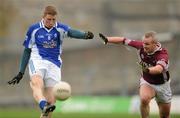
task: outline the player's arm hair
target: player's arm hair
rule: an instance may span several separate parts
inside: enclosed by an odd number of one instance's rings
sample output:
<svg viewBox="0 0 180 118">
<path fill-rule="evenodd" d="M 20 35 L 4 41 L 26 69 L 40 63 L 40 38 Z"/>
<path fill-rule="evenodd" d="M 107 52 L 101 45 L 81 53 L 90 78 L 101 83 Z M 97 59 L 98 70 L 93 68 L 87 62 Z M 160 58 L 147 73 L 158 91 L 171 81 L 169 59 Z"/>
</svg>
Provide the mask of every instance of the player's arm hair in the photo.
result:
<svg viewBox="0 0 180 118">
<path fill-rule="evenodd" d="M 25 48 L 23 52 L 23 54 L 21 58 L 20 64 L 20 68 L 19 72 L 23 73 L 24 74 L 26 68 L 29 61 L 29 60 L 31 53 L 31 49 L 29 48 Z"/>
<path fill-rule="evenodd" d="M 107 37 L 108 41 L 108 43 L 110 43 L 121 44 L 119 43 L 123 44 L 125 39 L 124 37 Z"/>
<path fill-rule="evenodd" d="M 68 36 L 72 38 L 79 39 L 93 39 L 94 35 L 92 32 L 88 31 L 86 32 L 74 29 L 69 29 L 68 32 Z"/>
<path fill-rule="evenodd" d="M 101 33 L 99 33 L 99 37 L 101 38 L 105 45 L 108 43 L 120 44 L 120 43 L 124 44 L 125 38 L 123 37 L 108 37 Z"/>
</svg>

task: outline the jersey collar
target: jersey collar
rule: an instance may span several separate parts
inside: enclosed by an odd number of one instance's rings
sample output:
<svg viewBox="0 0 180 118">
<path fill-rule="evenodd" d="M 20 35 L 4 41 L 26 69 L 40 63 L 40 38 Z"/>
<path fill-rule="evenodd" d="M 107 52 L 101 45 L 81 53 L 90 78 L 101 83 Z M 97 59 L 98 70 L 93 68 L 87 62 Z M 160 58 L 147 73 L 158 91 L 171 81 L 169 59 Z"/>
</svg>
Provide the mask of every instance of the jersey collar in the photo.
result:
<svg viewBox="0 0 180 118">
<path fill-rule="evenodd" d="M 43 18 L 40 22 L 40 27 L 44 28 L 47 32 L 50 32 L 52 29 L 57 27 L 57 21 L 55 24 L 51 29 L 47 29 L 44 24 L 44 20 Z"/>
<path fill-rule="evenodd" d="M 155 51 L 151 53 L 147 53 L 148 55 L 152 55 L 158 51 L 162 50 L 161 44 L 158 42 L 155 50 L 153 50 Z"/>
</svg>

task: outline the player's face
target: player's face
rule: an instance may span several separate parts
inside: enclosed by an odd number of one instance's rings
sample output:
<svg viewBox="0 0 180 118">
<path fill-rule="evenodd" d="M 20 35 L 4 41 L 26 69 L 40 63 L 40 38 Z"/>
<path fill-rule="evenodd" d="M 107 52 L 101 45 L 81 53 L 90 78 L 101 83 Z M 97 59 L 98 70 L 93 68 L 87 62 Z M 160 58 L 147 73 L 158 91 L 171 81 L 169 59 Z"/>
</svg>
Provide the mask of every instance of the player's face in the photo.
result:
<svg viewBox="0 0 180 118">
<path fill-rule="evenodd" d="M 152 37 L 147 37 L 149 38 L 144 38 L 143 41 L 143 47 L 145 52 L 148 53 L 153 53 L 156 48 L 156 44 L 153 40 Z"/>
<path fill-rule="evenodd" d="M 56 15 L 52 15 L 48 14 L 42 18 L 44 18 L 44 23 L 45 27 L 49 29 L 53 27 L 55 25 L 56 21 Z"/>
</svg>

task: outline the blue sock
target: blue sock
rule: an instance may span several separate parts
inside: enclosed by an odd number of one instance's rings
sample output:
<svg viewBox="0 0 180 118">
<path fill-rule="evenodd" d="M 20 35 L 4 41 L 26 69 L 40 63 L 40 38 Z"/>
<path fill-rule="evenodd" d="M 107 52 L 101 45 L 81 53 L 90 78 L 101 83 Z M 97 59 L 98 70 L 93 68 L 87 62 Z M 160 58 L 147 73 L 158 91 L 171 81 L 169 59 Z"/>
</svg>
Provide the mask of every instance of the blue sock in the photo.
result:
<svg viewBox="0 0 180 118">
<path fill-rule="evenodd" d="M 40 99 L 39 106 L 41 109 L 42 111 L 44 107 L 47 103 L 47 101 L 45 100 L 41 100 Z"/>
</svg>

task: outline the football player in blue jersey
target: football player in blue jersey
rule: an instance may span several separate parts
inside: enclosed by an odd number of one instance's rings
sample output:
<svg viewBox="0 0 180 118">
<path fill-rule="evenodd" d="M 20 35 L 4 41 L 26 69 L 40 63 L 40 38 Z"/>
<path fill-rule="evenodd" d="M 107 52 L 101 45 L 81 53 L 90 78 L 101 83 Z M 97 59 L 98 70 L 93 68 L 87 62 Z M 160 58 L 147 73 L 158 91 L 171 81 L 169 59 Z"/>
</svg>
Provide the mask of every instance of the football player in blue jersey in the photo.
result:
<svg viewBox="0 0 180 118">
<path fill-rule="evenodd" d="M 62 61 L 60 55 L 61 57 L 62 51 L 62 44 L 64 37 L 68 37 L 87 40 L 88 39 L 93 39 L 94 36 L 92 32 L 89 31 L 85 32 L 70 28 L 69 26 L 56 21 L 57 19 L 57 11 L 55 7 L 53 6 L 47 6 L 44 10 L 43 17 L 41 21 L 30 26 L 27 32 L 25 40 L 23 44 L 24 48 L 24 51 L 21 60 L 19 73 L 12 80 L 8 81 L 8 84 L 18 84 L 23 77 L 27 64 L 29 64 L 30 86 L 32 90 L 34 99 L 38 103 L 40 108 L 42 111 L 40 118 L 51 118 L 51 112 L 53 112 L 55 108 L 55 101 L 56 101 L 52 92 L 52 89 L 54 85 L 60 81 L 61 81 L 61 69 Z"/>
</svg>

